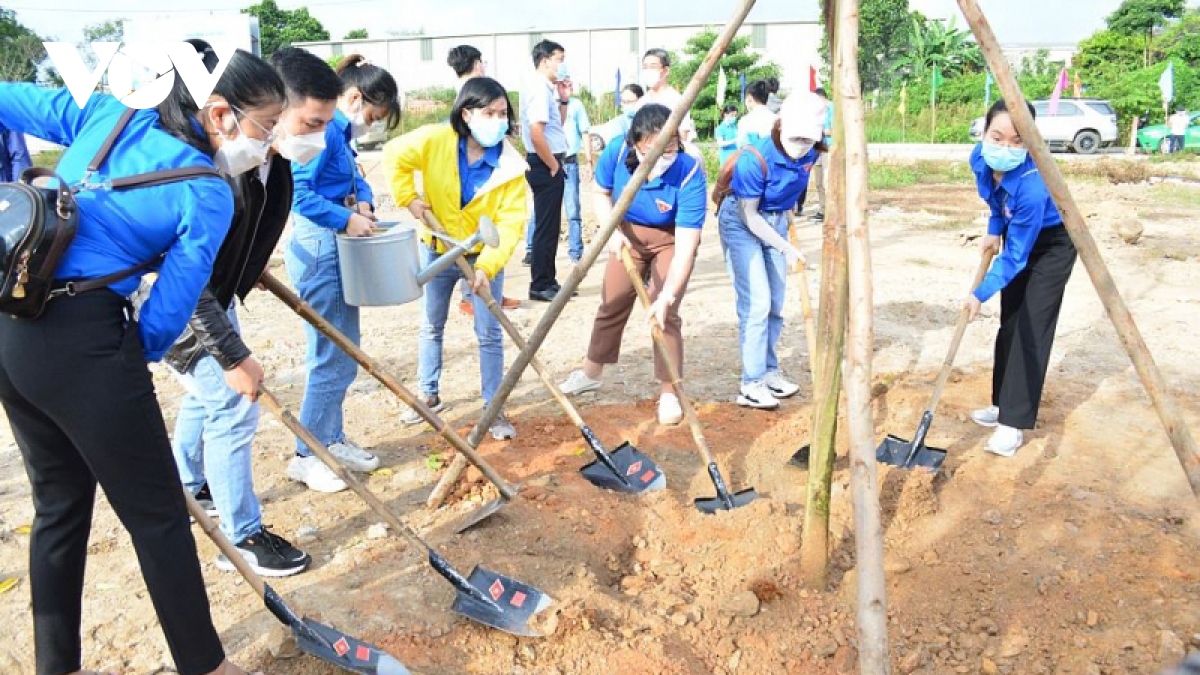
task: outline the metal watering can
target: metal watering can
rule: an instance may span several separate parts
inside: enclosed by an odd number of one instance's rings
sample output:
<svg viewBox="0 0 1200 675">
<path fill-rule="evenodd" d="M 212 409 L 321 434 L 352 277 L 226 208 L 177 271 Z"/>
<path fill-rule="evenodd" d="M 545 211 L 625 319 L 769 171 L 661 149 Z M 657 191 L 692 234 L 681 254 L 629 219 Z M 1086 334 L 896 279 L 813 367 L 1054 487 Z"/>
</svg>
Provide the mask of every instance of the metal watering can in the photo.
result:
<svg viewBox="0 0 1200 675">
<path fill-rule="evenodd" d="M 491 248 L 499 245 L 499 233 L 493 221 L 485 216 L 480 219 L 477 231 L 465 241 L 459 242 L 436 232 L 432 234 L 453 247 L 422 269 L 417 229 L 410 225 L 393 222 L 376 223 L 385 232 L 367 237 L 352 237 L 341 234 L 336 238 L 339 268 L 345 301 L 351 306 L 389 306 L 405 304 L 421 298 L 423 285 L 456 262 L 458 258 L 468 253 L 481 243 Z"/>
</svg>

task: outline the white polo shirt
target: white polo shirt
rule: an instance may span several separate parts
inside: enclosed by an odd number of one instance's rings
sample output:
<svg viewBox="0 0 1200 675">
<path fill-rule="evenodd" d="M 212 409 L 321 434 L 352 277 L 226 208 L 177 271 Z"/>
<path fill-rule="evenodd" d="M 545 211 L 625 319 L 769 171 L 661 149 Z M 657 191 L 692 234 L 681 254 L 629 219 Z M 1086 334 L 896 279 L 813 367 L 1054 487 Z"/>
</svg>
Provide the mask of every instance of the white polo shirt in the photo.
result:
<svg viewBox="0 0 1200 675">
<path fill-rule="evenodd" d="M 545 123 L 544 131 L 546 139 L 552 153 L 558 154 L 567 152 L 568 146 L 555 86 L 539 73 L 535 72 L 521 96 L 520 104 L 521 110 L 521 135 L 527 153 L 534 154 L 535 150 L 531 136 L 532 123 Z"/>
<path fill-rule="evenodd" d="M 673 112 L 682 103 L 683 97 L 680 91 L 668 86 L 660 91 L 650 90 L 646 92 L 640 103 L 643 105 L 650 103 L 660 104 L 665 106 Z M 680 124 L 679 130 L 682 132 L 695 132 L 695 126 L 689 111 L 684 117 Z"/>
</svg>

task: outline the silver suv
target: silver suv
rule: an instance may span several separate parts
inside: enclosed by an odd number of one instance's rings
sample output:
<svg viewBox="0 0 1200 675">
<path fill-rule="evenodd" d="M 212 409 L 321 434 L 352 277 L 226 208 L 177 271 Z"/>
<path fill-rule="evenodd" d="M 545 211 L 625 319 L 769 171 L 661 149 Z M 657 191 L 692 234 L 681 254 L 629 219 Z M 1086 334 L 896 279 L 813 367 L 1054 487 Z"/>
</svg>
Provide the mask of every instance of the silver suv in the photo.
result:
<svg viewBox="0 0 1200 675">
<path fill-rule="evenodd" d="M 1036 124 L 1043 137 L 1052 150 L 1070 150 L 1082 154 L 1092 154 L 1103 148 L 1117 143 L 1119 139 L 1116 113 L 1108 101 L 1092 99 L 1071 99 L 1065 98 L 1060 100 L 1056 115 L 1049 115 L 1049 100 L 1037 101 L 1033 103 L 1036 113 Z M 975 142 L 982 138 L 985 118 L 980 117 L 971 124 L 970 136 Z"/>
</svg>

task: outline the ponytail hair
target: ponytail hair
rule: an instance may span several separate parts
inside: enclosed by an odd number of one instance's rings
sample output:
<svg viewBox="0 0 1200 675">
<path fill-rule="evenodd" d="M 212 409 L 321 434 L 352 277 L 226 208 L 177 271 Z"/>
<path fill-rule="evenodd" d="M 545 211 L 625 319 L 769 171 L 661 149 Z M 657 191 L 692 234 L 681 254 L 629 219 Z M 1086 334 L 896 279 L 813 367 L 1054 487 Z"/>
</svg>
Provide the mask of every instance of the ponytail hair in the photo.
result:
<svg viewBox="0 0 1200 675">
<path fill-rule="evenodd" d="M 286 100 L 286 90 L 278 74 L 268 63 L 244 50 L 235 51 L 213 91 L 214 95 L 222 96 L 234 109 L 236 114 L 274 104 L 283 104 Z M 169 95 L 156 107 L 162 128 L 168 133 L 211 157 L 216 152 L 203 127 L 197 125 L 197 117 L 202 105 L 195 101 L 184 85 L 181 77 L 176 76 Z M 218 65 L 218 57 L 209 43 L 200 39 L 186 40 L 195 48 L 208 72 L 212 73 Z"/>
<path fill-rule="evenodd" d="M 355 87 L 360 91 L 365 103 L 382 107 L 386 110 L 386 126 L 390 131 L 399 125 L 401 114 L 398 85 L 392 75 L 386 70 L 369 62 L 367 58 L 360 54 L 351 54 L 342 58 L 334 70 L 343 83 L 343 90 Z"/>
</svg>

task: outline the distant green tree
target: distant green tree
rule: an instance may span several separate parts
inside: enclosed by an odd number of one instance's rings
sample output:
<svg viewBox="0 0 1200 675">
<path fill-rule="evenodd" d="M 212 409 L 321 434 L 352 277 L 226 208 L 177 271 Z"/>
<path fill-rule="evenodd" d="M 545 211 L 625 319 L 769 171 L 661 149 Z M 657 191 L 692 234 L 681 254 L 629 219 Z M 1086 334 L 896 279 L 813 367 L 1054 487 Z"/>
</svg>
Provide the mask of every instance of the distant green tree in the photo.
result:
<svg viewBox="0 0 1200 675">
<path fill-rule="evenodd" d="M 729 104 L 740 104 L 740 77 L 744 73 L 748 83 L 768 77 L 779 77 L 780 67 L 773 63 L 760 63 L 760 55 L 746 51 L 749 45 L 749 37 L 738 37 L 733 40 L 720 61 L 720 68 L 724 70 L 727 78 L 727 88 L 724 101 L 717 101 L 718 74 L 714 73 L 705 84 L 692 107 L 691 114 L 699 133 L 710 138 L 720 119 L 720 109 Z M 687 58 L 680 60 L 673 59 L 674 65 L 671 69 L 670 84 L 682 91 L 698 70 L 704 58 L 715 42 L 718 36 L 715 31 L 707 30 L 690 38 L 682 51 Z"/>
<path fill-rule="evenodd" d="M 863 92 L 888 87 L 894 78 L 894 64 L 908 49 L 912 27 L 909 8 L 909 0 L 863 0 L 860 5 L 860 41 L 859 66 Z"/>
<path fill-rule="evenodd" d="M 1122 35 L 1139 36 L 1142 40 L 1144 48 L 1143 53 L 1144 60 L 1143 65 L 1150 65 L 1151 49 L 1154 29 L 1165 25 L 1167 19 L 1180 17 L 1184 11 L 1185 0 L 1125 0 L 1106 20 L 1109 30 Z"/>
<path fill-rule="evenodd" d="M 1153 48 L 1156 56 L 1177 59 L 1186 63 L 1193 67 L 1200 67 L 1200 9 L 1190 9 L 1181 19 L 1154 42 Z"/>
<path fill-rule="evenodd" d="M 121 42 L 124 38 L 124 19 L 114 19 L 98 23 L 83 27 L 84 43 L 101 42 Z"/>
<path fill-rule="evenodd" d="M 910 18 L 909 42 L 904 52 L 893 63 L 894 72 L 905 74 L 905 79 L 925 80 L 935 66 L 944 77 L 981 71 L 984 63 L 982 54 L 970 31 L 956 28 L 953 16 L 948 22 L 928 19 L 918 13 L 913 13 Z"/>
<path fill-rule="evenodd" d="M 277 50 L 297 42 L 320 41 L 330 39 L 330 34 L 316 18 L 311 15 L 306 7 L 301 7 L 294 10 L 281 9 L 275 0 L 264 0 L 240 11 L 259 18 L 262 57 L 267 58 Z"/>
<path fill-rule="evenodd" d="M 349 31 L 343 39 L 349 40 L 358 39 L 368 39 L 369 37 L 367 28 L 360 28 Z"/>
<path fill-rule="evenodd" d="M 18 21 L 14 11 L 0 7 L 0 81 L 10 81 L 31 82 L 36 80 L 40 62 L 44 59 L 45 53 L 38 35 Z"/>
<path fill-rule="evenodd" d="M 1141 37 L 1121 33 L 1111 30 L 1100 30 L 1079 44 L 1078 53 L 1073 62 L 1075 67 L 1087 72 L 1095 72 L 1111 69 L 1126 71 L 1144 66 L 1145 54 L 1145 44 Z"/>
</svg>

